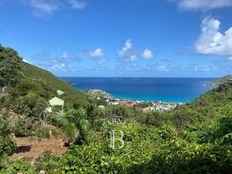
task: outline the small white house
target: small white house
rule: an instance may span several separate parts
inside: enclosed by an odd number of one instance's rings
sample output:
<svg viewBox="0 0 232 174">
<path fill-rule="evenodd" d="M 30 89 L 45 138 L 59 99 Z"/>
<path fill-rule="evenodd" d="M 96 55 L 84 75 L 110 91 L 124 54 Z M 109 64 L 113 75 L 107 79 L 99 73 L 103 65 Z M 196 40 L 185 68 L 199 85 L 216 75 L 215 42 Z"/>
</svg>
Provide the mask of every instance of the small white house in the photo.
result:
<svg viewBox="0 0 232 174">
<path fill-rule="evenodd" d="M 56 93 L 57 91 L 57 95 L 63 95 L 65 93 L 61 90 L 57 90 Z"/>
<path fill-rule="evenodd" d="M 49 104 L 52 106 L 61 106 L 62 107 L 62 111 L 63 113 L 64 104 L 64 100 L 61 99 L 57 97 L 52 98 L 50 101 L 49 99 Z"/>
</svg>

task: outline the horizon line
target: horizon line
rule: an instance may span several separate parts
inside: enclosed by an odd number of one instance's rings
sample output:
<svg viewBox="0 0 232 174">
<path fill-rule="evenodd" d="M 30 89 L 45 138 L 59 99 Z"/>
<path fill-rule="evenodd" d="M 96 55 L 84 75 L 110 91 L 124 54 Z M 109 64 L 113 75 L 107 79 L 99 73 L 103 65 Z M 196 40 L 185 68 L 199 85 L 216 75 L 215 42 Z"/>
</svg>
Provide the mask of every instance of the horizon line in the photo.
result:
<svg viewBox="0 0 232 174">
<path fill-rule="evenodd" d="M 221 78 L 219 77 L 190 77 L 192 76 L 188 77 L 148 77 L 150 76 L 146 77 L 130 76 L 57 76 L 56 74 L 57 77 L 62 78 Z"/>
</svg>

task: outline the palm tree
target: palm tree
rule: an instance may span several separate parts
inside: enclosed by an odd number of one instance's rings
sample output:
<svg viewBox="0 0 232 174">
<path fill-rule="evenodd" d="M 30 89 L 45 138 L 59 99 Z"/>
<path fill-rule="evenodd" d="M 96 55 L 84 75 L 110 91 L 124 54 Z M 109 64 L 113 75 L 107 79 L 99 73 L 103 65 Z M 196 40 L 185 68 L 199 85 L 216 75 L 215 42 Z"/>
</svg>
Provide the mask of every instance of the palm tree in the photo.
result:
<svg viewBox="0 0 232 174">
<path fill-rule="evenodd" d="M 88 120 L 87 119 L 87 113 L 85 109 L 80 107 L 79 109 L 71 109 L 69 110 L 65 113 L 58 113 L 53 119 L 53 120 L 57 126 L 61 127 L 62 129 L 70 139 L 69 141 L 70 141 L 75 144 L 80 144 L 80 145 L 86 142 L 87 140 L 87 133 L 89 126 L 90 125 Z"/>
</svg>

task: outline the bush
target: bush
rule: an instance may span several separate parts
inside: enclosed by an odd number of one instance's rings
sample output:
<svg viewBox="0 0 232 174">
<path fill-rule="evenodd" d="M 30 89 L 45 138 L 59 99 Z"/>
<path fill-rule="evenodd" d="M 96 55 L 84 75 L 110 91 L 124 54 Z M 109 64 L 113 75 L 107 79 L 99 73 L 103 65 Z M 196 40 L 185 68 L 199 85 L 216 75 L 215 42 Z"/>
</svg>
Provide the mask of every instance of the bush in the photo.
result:
<svg viewBox="0 0 232 174">
<path fill-rule="evenodd" d="M 10 136 L 4 136 L 6 137 L 0 136 L 0 164 L 2 159 L 3 160 L 5 156 L 12 155 L 16 147 L 16 143 L 12 140 Z"/>
<path fill-rule="evenodd" d="M 11 164 L 7 166 L 5 166 L 5 168 L 0 171 L 0 174 L 20 174 L 18 173 L 27 174 L 35 174 L 37 173 L 33 170 L 28 162 L 24 160 L 17 160 L 15 161 Z"/>
<path fill-rule="evenodd" d="M 51 151 L 47 151 L 45 152 L 41 155 L 41 156 L 37 158 L 35 164 L 37 173 L 38 172 L 42 170 L 47 171 L 48 171 L 55 168 L 58 168 L 58 159 L 59 161 L 60 157 L 58 157 L 54 155 L 53 155 Z"/>
<path fill-rule="evenodd" d="M 12 130 L 16 137 L 25 137 L 33 135 L 33 133 L 32 133 L 34 128 L 33 127 L 31 120 L 26 119 L 20 120 L 22 119 L 18 120 L 14 123 L 13 130 Z"/>
<path fill-rule="evenodd" d="M 22 114 L 27 116 L 31 116 L 35 117 L 40 118 L 43 116 L 43 113 L 47 105 L 47 101 L 43 98 L 39 96 L 38 95 L 31 92 L 30 91 L 27 95 L 18 97 L 14 102 L 12 100 L 11 106 L 14 111 L 19 114 Z"/>
<path fill-rule="evenodd" d="M 0 118 L 0 166 L 1 164 L 4 160 L 5 157 L 9 155 L 13 154 L 14 151 L 16 147 L 16 143 L 14 142 L 10 136 L 10 129 L 8 125 L 8 122 L 2 118 Z M 2 116 L 5 117 L 7 116 Z"/>
<path fill-rule="evenodd" d="M 55 95 L 56 94 L 55 90 L 54 90 L 50 87 L 49 87 L 47 83 L 40 79 L 35 79 L 23 78 L 17 85 L 15 88 L 11 89 L 10 90 L 11 95 L 16 96 L 24 96 L 28 94 L 30 92 L 42 97 L 46 99 L 48 99 Z"/>
<path fill-rule="evenodd" d="M 2 87 L 10 85 L 15 86 L 22 76 L 21 70 L 22 58 L 19 57 L 17 53 L 17 52 L 10 48 L 4 48 L 4 47 L 0 45 L 0 87 Z"/>
</svg>

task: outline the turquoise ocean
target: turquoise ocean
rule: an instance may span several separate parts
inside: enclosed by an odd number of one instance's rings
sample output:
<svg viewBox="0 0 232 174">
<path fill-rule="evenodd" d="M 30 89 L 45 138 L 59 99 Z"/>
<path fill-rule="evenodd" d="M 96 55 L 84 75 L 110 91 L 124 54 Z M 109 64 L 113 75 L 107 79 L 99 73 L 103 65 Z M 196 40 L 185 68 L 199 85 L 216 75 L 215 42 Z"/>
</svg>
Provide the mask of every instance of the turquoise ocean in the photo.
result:
<svg viewBox="0 0 232 174">
<path fill-rule="evenodd" d="M 110 93 L 113 97 L 117 98 L 135 100 L 155 101 L 172 102 L 187 102 L 192 101 L 196 98 L 214 88 L 212 86 L 208 86 L 207 83 L 215 79 L 216 78 L 136 78 L 106 77 L 62 77 L 63 80 L 68 81 L 72 85 L 77 88 L 81 90 L 94 89 L 100 89 Z"/>
</svg>

